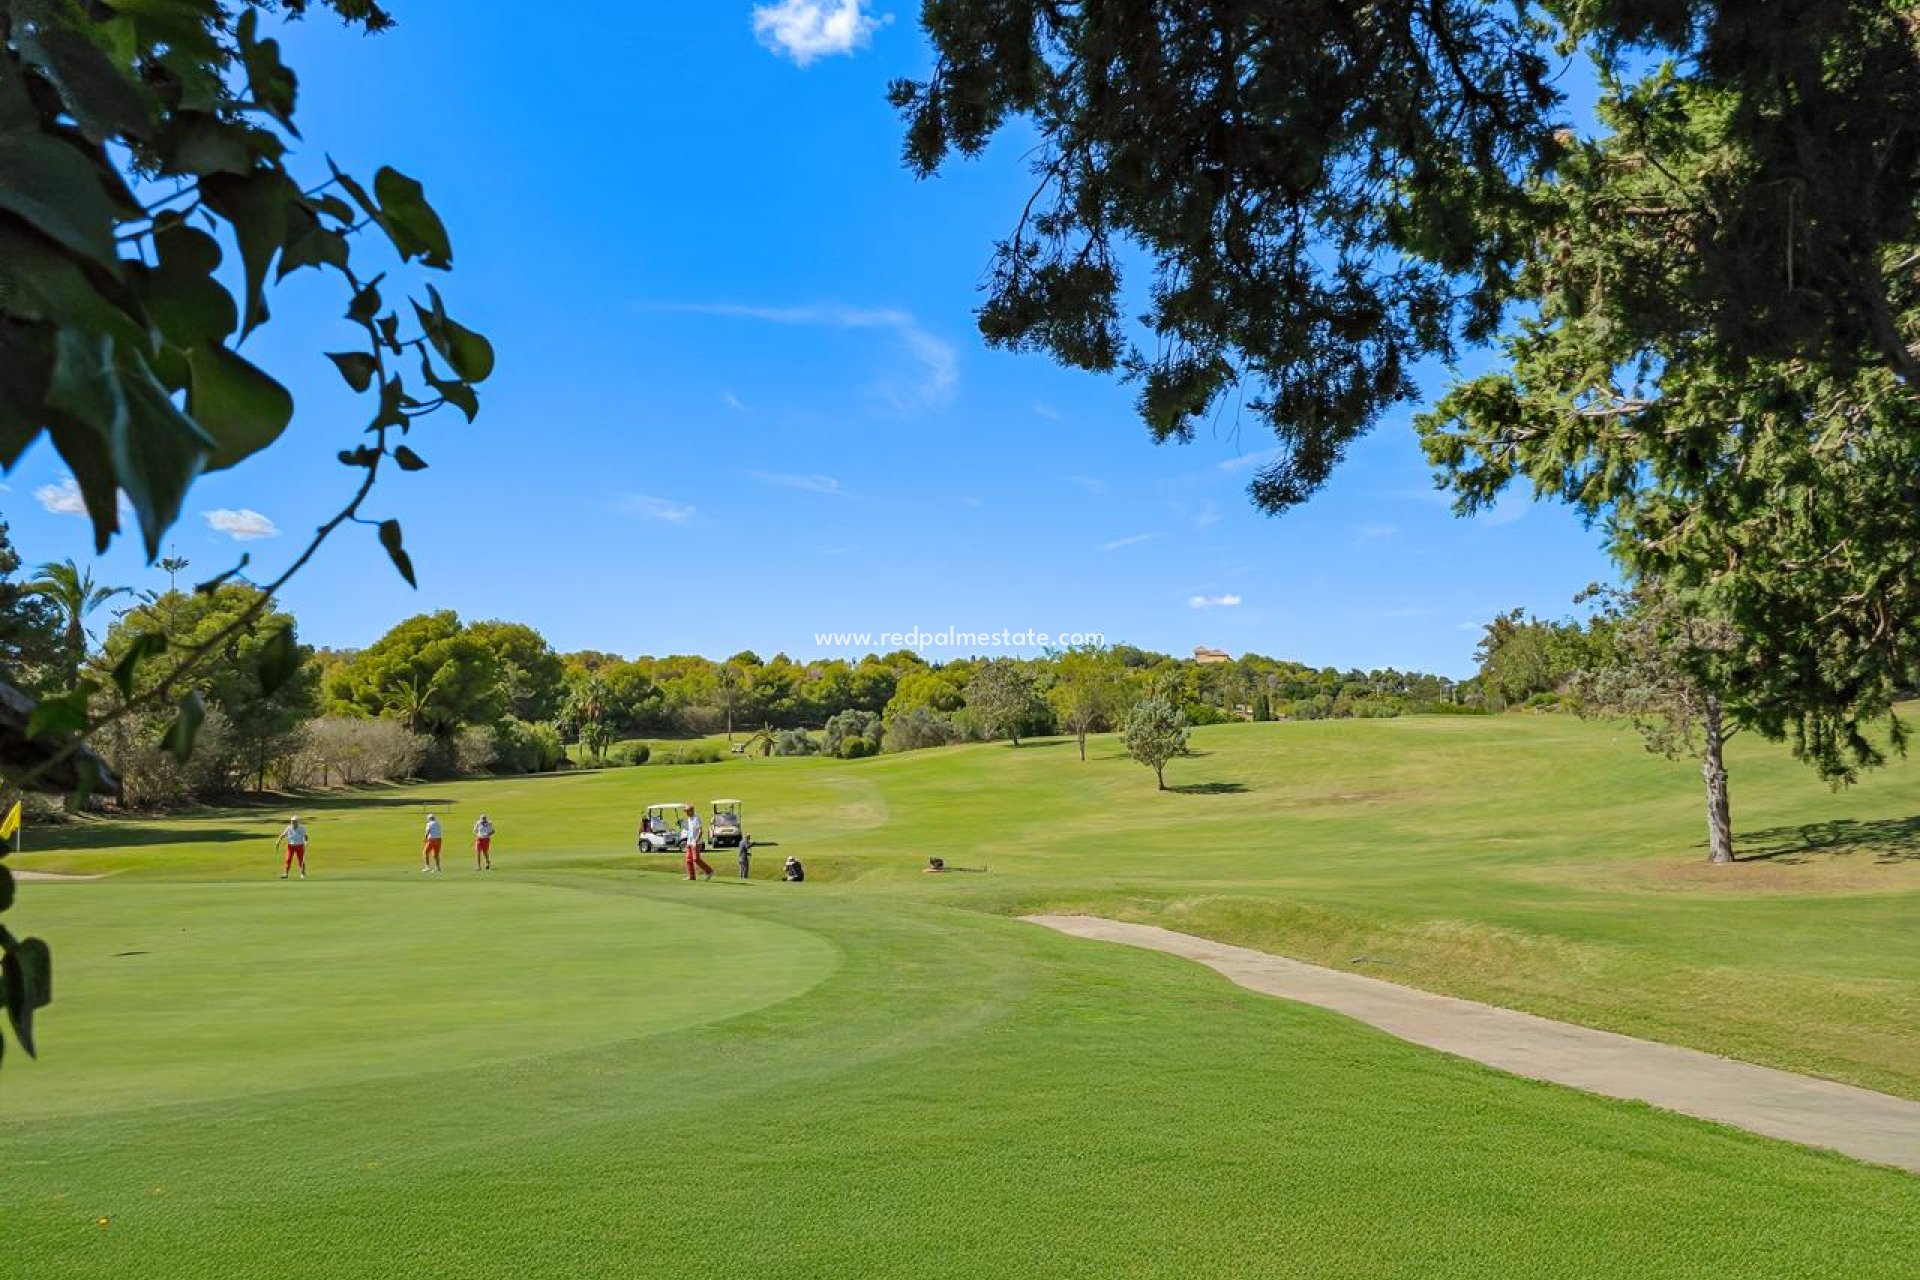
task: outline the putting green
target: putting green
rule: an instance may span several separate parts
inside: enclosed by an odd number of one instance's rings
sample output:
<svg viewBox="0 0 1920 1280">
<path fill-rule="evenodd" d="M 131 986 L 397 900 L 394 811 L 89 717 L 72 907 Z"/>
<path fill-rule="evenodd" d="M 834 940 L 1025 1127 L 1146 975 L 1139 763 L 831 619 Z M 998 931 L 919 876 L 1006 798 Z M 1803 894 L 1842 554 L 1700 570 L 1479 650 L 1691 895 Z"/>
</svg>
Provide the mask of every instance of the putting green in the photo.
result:
<svg viewBox="0 0 1920 1280">
<path fill-rule="evenodd" d="M 120 1109 L 304 1088 L 388 1075 L 446 1070 L 639 1038 L 714 1022 L 797 996 L 833 972 L 838 952 L 818 936 L 780 924 L 696 907 L 500 878 L 468 879 L 450 874 L 391 884 L 359 880 L 171 885 L 63 885 L 36 898 L 35 927 L 58 939 L 57 1002 L 42 1015 L 42 1064 L 6 1073 L 9 1119 Z"/>
</svg>

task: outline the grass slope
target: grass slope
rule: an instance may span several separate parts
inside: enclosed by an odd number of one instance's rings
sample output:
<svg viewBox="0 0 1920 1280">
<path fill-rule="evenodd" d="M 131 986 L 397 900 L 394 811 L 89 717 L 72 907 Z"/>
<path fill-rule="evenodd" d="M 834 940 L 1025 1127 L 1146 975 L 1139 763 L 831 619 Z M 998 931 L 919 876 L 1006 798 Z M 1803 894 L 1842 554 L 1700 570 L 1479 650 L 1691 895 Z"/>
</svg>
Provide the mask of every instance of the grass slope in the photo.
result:
<svg viewBox="0 0 1920 1280">
<path fill-rule="evenodd" d="M 1188 792 L 1155 793 L 1148 774 L 1099 737 L 1084 765 L 1067 742 L 961 748 L 854 762 L 778 759 L 446 785 L 301 801 L 314 829 L 316 868 L 407 874 L 413 865 L 424 808 L 436 805 L 457 833 L 484 807 L 501 827 L 502 866 L 630 867 L 634 817 L 645 802 L 741 794 L 761 846 L 755 874 L 773 876 L 784 853 L 798 853 L 816 877 L 856 883 L 865 897 L 926 899 L 998 913 L 1065 908 L 1143 920 L 1474 998 L 1920 1098 L 1920 931 L 1920 770 L 1900 763 L 1836 794 L 1774 747 L 1738 740 L 1732 764 L 1736 820 L 1752 860 L 1727 869 L 1706 867 L 1699 784 L 1692 766 L 1647 756 L 1629 730 L 1559 716 L 1217 726 L 1195 732 L 1196 758 L 1174 762 L 1170 779 Z M 198 879 L 267 873 L 278 811 L 233 810 L 171 821 L 29 836 L 71 851 L 25 855 L 23 865 Z M 918 869 L 935 853 L 990 874 L 925 877 Z"/>
<path fill-rule="evenodd" d="M 1916 1092 L 1914 905 L 1920 882 L 1904 841 L 1920 789 L 1904 767 L 1837 797 L 1764 748 L 1736 760 L 1738 816 L 1777 857 L 1705 874 L 1691 777 L 1602 725 L 1515 719 L 1225 727 L 1201 732 L 1165 796 L 1103 741 L 1083 766 L 1067 744 L 970 748 L 869 761 L 768 760 L 411 788 L 298 801 L 313 830 L 313 881 L 281 883 L 269 849 L 283 811 L 256 808 L 29 834 L 28 868 L 116 873 L 103 883 L 26 885 L 8 923 L 55 940 L 59 999 L 43 1020 L 41 1063 L 13 1058 L 0 1075 L 0 1274 L 42 1277 L 1101 1276 L 1906 1277 L 1920 1243 L 1920 1180 L 1650 1110 L 1522 1081 L 1411 1047 L 1329 1014 L 1253 995 L 1181 960 L 1058 937 L 1003 914 L 1055 905 L 1150 919 L 1428 985 Z M 634 814 L 648 800 L 741 794 L 762 844 L 754 883 L 690 884 L 630 851 Z M 443 876 L 417 874 L 418 828 L 429 806 L 457 833 L 484 808 L 501 828 L 492 876 L 474 874 L 455 843 Z M 808 861 L 809 885 L 767 883 L 788 851 Z M 920 875 L 932 853 L 988 874 Z"/>
<path fill-rule="evenodd" d="M 116 1051 L 112 1065 L 155 1090 L 154 1104 L 12 1120 L 0 1131 L 11 1274 L 55 1277 L 1103 1276 L 1906 1277 L 1920 1239 L 1920 1180 L 1642 1109 L 1516 1080 L 1400 1044 L 1335 1016 L 1246 994 L 1194 966 L 923 903 L 877 903 L 855 889 L 691 886 L 655 876 L 595 872 L 496 880 L 483 891 L 536 912 L 557 891 L 608 932 L 579 928 L 545 948 L 554 988 L 609 970 L 670 1001 L 650 918 L 700 915 L 721 935 L 759 940 L 776 971 L 796 929 L 837 954 L 824 982 L 809 945 L 799 994 L 756 1010 L 717 1005 L 705 1026 L 644 1023 L 614 1042 L 566 1045 L 496 1026 L 494 1046 L 453 1062 L 432 1030 L 383 1027 L 379 1051 L 414 1069 L 305 1085 L 298 1070 L 216 1099 L 192 1079 Z M 429 967 L 385 986 L 388 1012 L 494 981 L 497 958 L 482 948 L 439 951 Z M 314 973 L 280 984 L 278 1018 L 359 1043 L 368 1026 Z M 92 886 L 46 893 L 48 931 L 79 940 Z M 290 900 L 308 886 L 288 886 L 283 948 L 337 922 Z M 78 1040 L 9 1079 L 107 1051 Z M 178 1040 L 199 1043 L 207 1017 L 182 993 Z M 392 900 L 384 883 L 348 880 L 341 902 Z M 621 1031 L 625 996 L 611 996 L 597 1033 Z M 254 926 L 217 913 L 203 927 L 247 936 Z M 417 903 L 454 886 L 429 880 Z"/>
</svg>

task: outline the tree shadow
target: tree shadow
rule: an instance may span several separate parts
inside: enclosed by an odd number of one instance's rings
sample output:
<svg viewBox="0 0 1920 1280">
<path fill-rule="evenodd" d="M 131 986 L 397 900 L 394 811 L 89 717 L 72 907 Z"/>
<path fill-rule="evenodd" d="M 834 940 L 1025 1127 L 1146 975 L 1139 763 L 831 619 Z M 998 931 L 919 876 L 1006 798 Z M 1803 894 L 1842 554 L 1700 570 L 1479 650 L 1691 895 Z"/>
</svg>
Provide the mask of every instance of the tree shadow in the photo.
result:
<svg viewBox="0 0 1920 1280">
<path fill-rule="evenodd" d="M 271 839 L 275 833 L 269 829 L 211 828 L 165 828 L 138 826 L 124 822 L 105 824 L 86 822 L 41 829 L 27 848 L 27 854 L 55 851 L 61 852 L 104 851 L 115 849 L 206 843 L 230 843 Z"/>
<path fill-rule="evenodd" d="M 1238 782 L 1206 782 L 1176 785 L 1166 788 L 1172 792 L 1189 795 L 1228 795 L 1247 794 L 1250 789 L 1246 784 Z"/>
<path fill-rule="evenodd" d="M 1821 856 L 1836 857 L 1865 854 L 1882 864 L 1920 860 L 1920 815 L 1905 818 L 1865 820 L 1840 819 L 1757 831 L 1745 837 L 1737 861 L 1773 861 L 1785 864 L 1807 863 Z"/>
</svg>

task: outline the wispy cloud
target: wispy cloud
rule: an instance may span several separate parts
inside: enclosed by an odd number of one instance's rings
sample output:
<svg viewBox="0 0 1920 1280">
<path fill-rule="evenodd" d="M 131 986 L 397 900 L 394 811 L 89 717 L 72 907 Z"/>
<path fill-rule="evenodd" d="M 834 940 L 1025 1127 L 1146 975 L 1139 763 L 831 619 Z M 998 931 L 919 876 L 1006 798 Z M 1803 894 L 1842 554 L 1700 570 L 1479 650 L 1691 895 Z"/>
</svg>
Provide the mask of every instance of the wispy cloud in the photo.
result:
<svg viewBox="0 0 1920 1280">
<path fill-rule="evenodd" d="M 621 496 L 615 504 L 615 509 L 623 514 L 642 519 L 677 524 L 685 524 L 691 521 L 697 512 L 691 505 L 640 493 Z"/>
<path fill-rule="evenodd" d="M 1102 544 L 1101 550 L 1105 552 L 1112 552 L 1130 546 L 1147 542 L 1163 536 L 1161 532 L 1155 531 L 1124 537 Z"/>
<path fill-rule="evenodd" d="M 919 366 L 919 376 L 906 380 L 883 380 L 872 390 L 903 415 L 947 406 L 953 399 L 959 379 L 957 352 L 950 344 L 923 328 L 912 313 L 898 308 L 866 308 L 835 304 L 780 306 L 717 303 L 713 304 L 651 304 L 649 309 L 761 321 L 774 324 L 858 330 L 876 329 L 890 332 Z"/>
<path fill-rule="evenodd" d="M 721 395 L 722 402 L 728 407 L 736 411 L 743 412 L 747 411 L 747 407 L 731 389 L 724 389 Z"/>
<path fill-rule="evenodd" d="M 46 511 L 50 513 L 86 517 L 88 512 L 77 481 L 69 475 L 56 484 L 41 485 L 34 490 L 34 497 Z"/>
<path fill-rule="evenodd" d="M 1108 487 L 1105 481 L 1097 478 L 1081 475 L 1073 475 L 1065 478 L 1067 482 L 1093 495 L 1105 495 L 1108 491 Z"/>
<path fill-rule="evenodd" d="M 766 48 L 790 58 L 802 68 L 823 56 L 848 55 L 868 45 L 874 32 L 891 20 L 891 15 L 873 16 L 867 13 L 867 0 L 782 0 L 755 6 L 752 15 L 754 34 Z"/>
<path fill-rule="evenodd" d="M 1233 473 L 1267 465 L 1277 460 L 1278 450 L 1264 450 L 1253 453 L 1245 454 L 1217 463 L 1217 469 L 1223 472 Z"/>
<path fill-rule="evenodd" d="M 1479 523 L 1495 527 L 1507 525 L 1522 520 L 1530 513 L 1534 501 L 1526 494 L 1510 490 L 1501 495 L 1492 507 L 1482 510 L 1474 518 Z"/>
<path fill-rule="evenodd" d="M 203 517 L 209 527 L 238 541 L 249 541 L 277 537 L 281 532 L 270 518 L 252 509 L 216 509 L 204 512 Z"/>
<path fill-rule="evenodd" d="M 1220 607 L 1234 607 L 1239 605 L 1242 601 L 1240 596 L 1233 594 L 1224 594 L 1215 596 L 1197 595 L 1191 596 L 1188 601 L 1189 608 L 1202 610 Z"/>
<path fill-rule="evenodd" d="M 1032 411 L 1035 415 L 1048 420 L 1057 422 L 1062 420 L 1062 415 L 1056 408 L 1044 402 L 1036 401 L 1032 407 Z"/>
<path fill-rule="evenodd" d="M 765 485 L 830 495 L 845 496 L 838 479 L 823 475 L 807 474 L 773 473 L 755 470 L 748 473 L 751 478 Z"/>
<path fill-rule="evenodd" d="M 980 508 L 984 505 L 982 500 L 977 497 L 968 495 L 959 497 L 956 502 L 965 507 L 975 509 Z"/>
<path fill-rule="evenodd" d="M 1356 527 L 1353 545 L 1361 546 L 1374 542 L 1390 539 L 1396 536 L 1399 531 L 1398 526 L 1384 522 L 1368 522 Z"/>
<path fill-rule="evenodd" d="M 1195 527 L 1201 529 L 1207 528 L 1217 523 L 1221 517 L 1217 505 L 1212 501 L 1207 501 L 1194 521 Z"/>
<path fill-rule="evenodd" d="M 69 474 L 56 483 L 38 486 L 33 492 L 36 500 L 49 513 L 85 518 L 90 515 L 76 479 Z M 123 522 L 131 519 L 133 515 L 131 505 L 125 494 L 116 492 L 117 511 Z"/>
</svg>

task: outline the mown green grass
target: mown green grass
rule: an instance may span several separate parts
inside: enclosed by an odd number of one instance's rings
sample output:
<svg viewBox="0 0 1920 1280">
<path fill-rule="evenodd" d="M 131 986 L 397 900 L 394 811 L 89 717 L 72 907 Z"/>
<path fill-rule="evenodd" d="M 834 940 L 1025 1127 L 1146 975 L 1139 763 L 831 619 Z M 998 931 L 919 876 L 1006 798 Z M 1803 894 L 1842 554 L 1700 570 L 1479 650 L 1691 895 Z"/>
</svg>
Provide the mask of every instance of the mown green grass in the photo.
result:
<svg viewBox="0 0 1920 1280">
<path fill-rule="evenodd" d="M 1920 1097 L 1920 800 L 1920 769 L 1900 762 L 1837 794 L 1775 747 L 1738 740 L 1732 764 L 1736 822 L 1749 851 L 1776 855 L 1721 869 L 1706 866 L 1698 777 L 1692 766 L 1646 755 L 1629 729 L 1559 716 L 1219 726 L 1195 732 L 1196 757 L 1172 764 L 1169 783 L 1198 791 L 1155 793 L 1149 774 L 1097 737 L 1084 765 L 1068 741 L 968 747 L 851 762 L 782 758 L 431 786 L 298 801 L 314 829 L 316 871 L 408 872 L 416 865 L 420 823 L 435 804 L 456 838 L 484 807 L 498 825 L 501 866 L 628 867 L 637 812 L 647 802 L 742 796 L 759 849 L 754 874 L 770 878 L 790 851 L 819 879 L 856 884 L 864 898 L 914 897 L 993 912 L 1074 909 L 1149 921 L 1434 989 Z M 271 874 L 271 840 L 285 812 L 255 809 L 28 837 L 67 852 L 25 855 L 24 865 L 194 878 Z M 932 877 L 919 873 L 929 855 L 989 872 Z M 449 841 L 449 864 L 466 865 L 458 838 Z"/>
<path fill-rule="evenodd" d="M 967 748 L 866 761 L 768 760 L 396 789 L 295 801 L 313 830 L 312 881 L 277 881 L 278 806 L 32 832 L 15 866 L 112 873 L 103 883 L 26 885 L 9 923 L 53 938 L 59 969 L 38 1064 L 11 1053 L 0 1079 L 0 1275 L 149 1276 L 1909 1276 L 1920 1242 L 1920 1179 L 1656 1112 L 1518 1080 L 1408 1046 L 1326 1013 L 1252 995 L 1185 961 L 1051 935 L 1007 914 L 1063 906 L 1158 921 L 1395 978 L 1920 1094 L 1914 1043 L 1917 865 L 1903 855 L 1917 777 L 1902 766 L 1836 797 L 1770 749 L 1748 747 L 1735 762 L 1737 818 L 1781 856 L 1709 873 L 1702 860 L 1693 776 L 1604 725 L 1518 718 L 1206 729 L 1168 780 L 1205 789 L 1164 795 L 1102 740 L 1083 766 L 1069 744 Z M 632 853 L 640 805 L 742 795 L 759 848 L 752 882 L 685 883 L 674 859 Z M 419 826 L 431 806 L 457 837 L 484 808 L 500 828 L 490 877 L 451 839 L 442 876 L 418 875 Z M 804 887 L 769 882 L 789 851 L 810 867 Z M 985 873 L 920 874 L 931 853 Z"/>
</svg>

